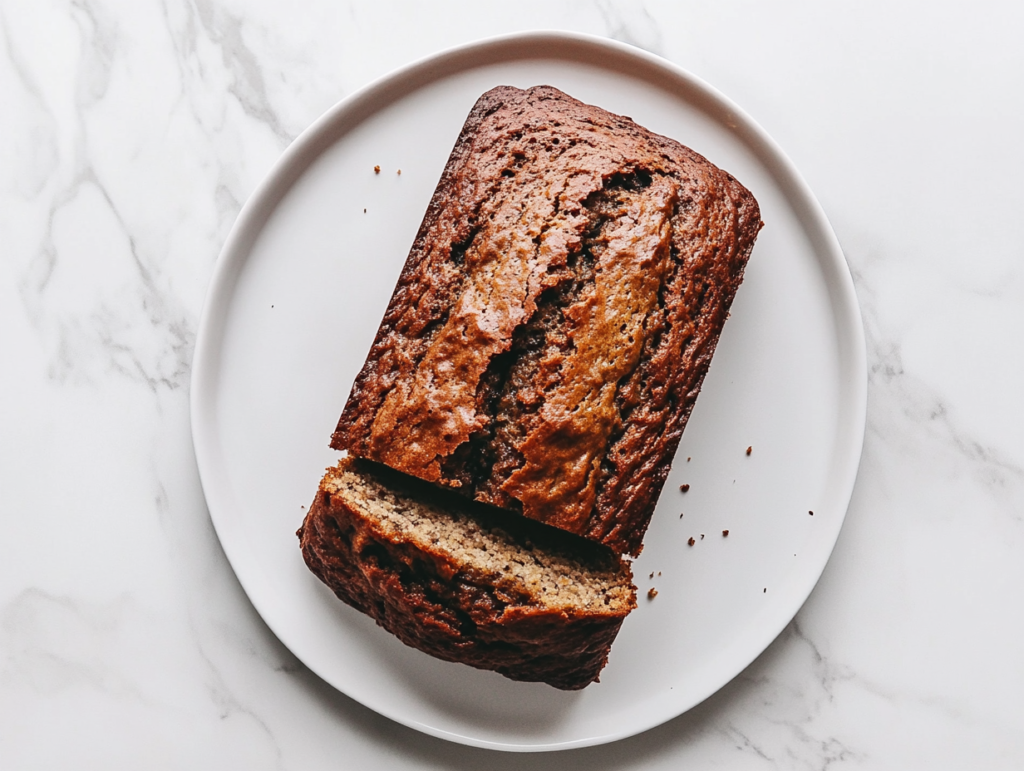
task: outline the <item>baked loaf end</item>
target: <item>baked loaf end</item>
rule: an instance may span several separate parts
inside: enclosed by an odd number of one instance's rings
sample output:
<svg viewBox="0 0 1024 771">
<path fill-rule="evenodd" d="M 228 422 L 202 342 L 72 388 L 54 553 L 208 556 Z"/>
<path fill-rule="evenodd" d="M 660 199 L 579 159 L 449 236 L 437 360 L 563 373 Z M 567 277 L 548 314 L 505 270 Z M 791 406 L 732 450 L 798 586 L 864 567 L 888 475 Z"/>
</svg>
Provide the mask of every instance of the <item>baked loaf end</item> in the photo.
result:
<svg viewBox="0 0 1024 771">
<path fill-rule="evenodd" d="M 734 178 L 679 143 L 652 133 L 628 119 L 580 102 L 549 86 L 524 90 L 502 86 L 485 93 L 472 109 L 432 198 L 366 362 L 356 380 L 332 439 L 332 446 L 605 544 L 618 553 L 637 554 L 762 221 L 756 201 Z"/>
<path fill-rule="evenodd" d="M 306 565 L 346 603 L 367 614 L 405 643 L 440 658 L 498 672 L 514 680 L 543 682 L 568 691 L 582 688 L 597 680 L 622 621 L 636 603 L 629 565 L 607 549 L 527 520 L 485 507 L 367 462 L 347 458 L 327 472 L 298 535 Z"/>
</svg>

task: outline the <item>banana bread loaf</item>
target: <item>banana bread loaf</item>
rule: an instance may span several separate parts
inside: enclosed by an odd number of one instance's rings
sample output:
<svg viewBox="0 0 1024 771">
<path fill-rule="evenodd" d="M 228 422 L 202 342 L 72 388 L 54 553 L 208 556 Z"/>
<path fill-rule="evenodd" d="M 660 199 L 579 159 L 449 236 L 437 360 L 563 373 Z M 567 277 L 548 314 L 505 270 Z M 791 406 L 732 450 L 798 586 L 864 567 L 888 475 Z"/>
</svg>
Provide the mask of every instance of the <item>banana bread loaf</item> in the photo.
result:
<svg viewBox="0 0 1024 771">
<path fill-rule="evenodd" d="M 580 102 L 550 86 L 523 90 L 502 86 L 485 93 L 472 109 L 430 203 L 364 367 L 358 375 L 332 438 L 332 446 L 602 543 L 617 552 L 636 556 L 762 222 L 755 198 L 732 177 L 680 143 L 652 133 L 628 119 Z"/>
<path fill-rule="evenodd" d="M 629 565 L 608 549 L 515 515 L 490 508 L 368 462 L 347 458 L 327 472 L 298 535 L 306 564 L 343 601 L 370 616 L 405 643 L 437 657 L 495 671 L 515 680 L 545 682 L 560 689 L 577 690 L 596 680 L 623 620 L 636 603 Z"/>
</svg>

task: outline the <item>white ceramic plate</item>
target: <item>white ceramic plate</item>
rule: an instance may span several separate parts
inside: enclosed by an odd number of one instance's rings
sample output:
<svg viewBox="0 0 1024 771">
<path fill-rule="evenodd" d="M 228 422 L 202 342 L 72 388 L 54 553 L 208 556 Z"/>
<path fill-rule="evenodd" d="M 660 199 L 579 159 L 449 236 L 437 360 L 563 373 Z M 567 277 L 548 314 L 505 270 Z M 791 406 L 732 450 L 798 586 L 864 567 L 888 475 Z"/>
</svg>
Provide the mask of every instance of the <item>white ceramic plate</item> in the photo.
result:
<svg viewBox="0 0 1024 771">
<path fill-rule="evenodd" d="M 496 39 L 447 51 L 394 73 L 339 103 L 297 139 L 243 209 L 216 266 L 196 345 L 191 393 L 193 439 L 208 506 L 225 552 L 256 609 L 284 643 L 322 679 L 375 711 L 429 734 L 464 743 L 508 750 L 551 750 L 602 743 L 644 731 L 689 709 L 732 679 L 772 641 L 799 609 L 818 580 L 838 536 L 854 483 L 864 429 L 866 374 L 862 329 L 850 274 L 828 222 L 807 186 L 779 148 L 741 109 L 699 79 L 654 56 L 608 40 L 561 33 L 534 33 Z M 637 563 L 640 606 L 625 622 L 600 683 L 571 694 L 432 659 L 403 645 L 337 599 L 304 568 L 295 534 L 323 470 L 338 456 L 326 446 L 351 384 L 367 352 L 423 213 L 466 115 L 479 94 L 498 84 L 549 84 L 685 143 L 732 173 L 757 196 L 765 224 Z"/>
</svg>

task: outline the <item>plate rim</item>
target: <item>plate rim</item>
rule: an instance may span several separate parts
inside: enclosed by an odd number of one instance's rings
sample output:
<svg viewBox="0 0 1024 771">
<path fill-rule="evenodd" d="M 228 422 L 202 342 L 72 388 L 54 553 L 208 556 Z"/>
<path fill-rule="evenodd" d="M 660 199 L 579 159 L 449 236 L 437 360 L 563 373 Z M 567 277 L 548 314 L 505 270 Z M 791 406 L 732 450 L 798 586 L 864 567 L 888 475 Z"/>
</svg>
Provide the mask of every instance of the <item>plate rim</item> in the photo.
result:
<svg viewBox="0 0 1024 771">
<path fill-rule="evenodd" d="M 213 267 L 197 329 L 190 381 L 190 426 L 198 473 L 212 524 L 234 574 L 262 620 L 290 651 L 289 638 L 261 611 L 257 587 L 261 576 L 249 570 L 248 559 L 238 542 L 225 537 L 230 517 L 224 512 L 225 484 L 212 471 L 218 447 L 209 395 L 219 369 L 216 357 L 227 317 L 226 302 L 267 217 L 325 146 L 373 113 L 422 86 L 483 64 L 529 58 L 531 49 L 540 58 L 586 63 L 583 53 L 612 55 L 608 70 L 625 61 L 643 64 L 646 72 L 635 73 L 641 80 L 656 72 L 667 91 L 697 93 L 714 108 L 724 123 L 751 147 L 789 200 L 802 203 L 797 215 L 826 276 L 840 346 L 839 367 L 848 396 L 839 400 L 841 415 L 851 406 L 855 414 L 843 414 L 835 445 L 837 457 L 827 478 L 841 480 L 830 497 L 841 510 L 834 523 L 830 546 L 808 570 L 815 578 L 798 594 L 784 622 L 767 628 L 752 648 L 757 649 L 730 678 L 678 707 L 614 732 L 554 742 L 525 743 L 503 742 L 462 734 L 418 721 L 337 686 L 307 661 L 302 663 L 320 678 L 361 705 L 396 722 L 435 737 L 471 746 L 515 752 L 538 752 L 570 749 L 609 743 L 645 732 L 692 709 L 737 677 L 771 644 L 800 610 L 818 583 L 833 550 L 846 516 L 858 474 L 866 425 L 867 389 L 866 342 L 861 314 L 849 265 L 827 217 L 803 176 L 773 138 L 731 99 L 693 73 L 661 57 L 625 43 L 590 34 L 557 30 L 533 30 L 489 37 L 453 46 L 410 62 L 374 80 L 338 101 L 292 141 L 242 206 Z"/>
</svg>

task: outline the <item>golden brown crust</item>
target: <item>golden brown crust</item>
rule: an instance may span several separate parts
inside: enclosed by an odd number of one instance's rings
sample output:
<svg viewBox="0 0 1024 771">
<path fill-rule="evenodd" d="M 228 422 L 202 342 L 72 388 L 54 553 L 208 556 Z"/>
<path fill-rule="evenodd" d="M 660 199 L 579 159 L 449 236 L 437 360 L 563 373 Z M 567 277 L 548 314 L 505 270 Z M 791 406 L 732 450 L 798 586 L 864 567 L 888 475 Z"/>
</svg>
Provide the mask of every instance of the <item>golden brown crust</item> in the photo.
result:
<svg viewBox="0 0 1024 771">
<path fill-rule="evenodd" d="M 581 103 L 549 86 L 525 90 L 499 86 L 481 97 L 468 118 L 436 190 L 364 368 L 358 376 L 331 445 L 603 543 L 620 553 L 637 554 L 684 426 L 703 379 L 761 222 L 756 201 L 737 181 L 679 143 L 647 131 L 630 120 Z"/>
<path fill-rule="evenodd" d="M 346 603 L 367 614 L 403 642 L 439 658 L 498 672 L 514 680 L 544 682 L 561 689 L 576 690 L 594 682 L 607 660 L 609 650 L 625 616 L 636 605 L 627 565 L 622 579 L 631 591 L 630 602 L 611 608 L 552 609 L 498 578 L 467 571 L 449 552 L 416 544 L 414 539 L 398 537 L 366 512 L 360 503 L 331 483 L 329 470 L 298 533 L 306 565 Z M 351 469 L 350 460 L 341 464 Z"/>
</svg>

